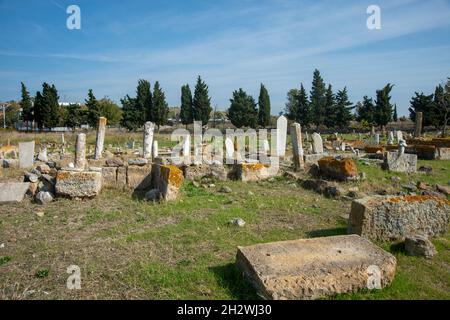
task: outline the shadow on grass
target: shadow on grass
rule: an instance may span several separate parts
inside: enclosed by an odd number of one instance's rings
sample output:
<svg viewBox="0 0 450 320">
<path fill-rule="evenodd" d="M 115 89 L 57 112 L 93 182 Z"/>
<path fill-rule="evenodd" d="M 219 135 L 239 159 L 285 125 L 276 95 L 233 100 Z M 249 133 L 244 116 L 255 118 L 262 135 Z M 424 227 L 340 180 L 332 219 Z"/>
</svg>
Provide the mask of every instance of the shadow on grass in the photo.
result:
<svg viewBox="0 0 450 320">
<path fill-rule="evenodd" d="M 145 199 L 145 197 L 146 191 L 137 189 L 136 189 L 134 190 L 133 190 L 132 194 L 132 198 L 133 200 L 137 200 L 141 201 Z"/>
<path fill-rule="evenodd" d="M 405 253 L 405 247 L 404 242 L 397 242 L 390 245 L 389 250 L 392 253 Z"/>
<path fill-rule="evenodd" d="M 346 235 L 347 233 L 347 228 L 345 227 L 339 227 L 341 228 L 323 229 L 310 231 L 306 232 L 307 236 L 310 238 L 325 237 L 341 235 Z"/>
<path fill-rule="evenodd" d="M 233 299 L 242 300 L 253 300 L 260 299 L 257 294 L 256 291 L 246 279 L 244 279 L 234 263 L 230 263 L 225 265 L 221 266 L 210 267 L 209 270 L 212 271 L 215 276 L 217 281 L 220 286 L 227 289 L 230 295 Z"/>
</svg>

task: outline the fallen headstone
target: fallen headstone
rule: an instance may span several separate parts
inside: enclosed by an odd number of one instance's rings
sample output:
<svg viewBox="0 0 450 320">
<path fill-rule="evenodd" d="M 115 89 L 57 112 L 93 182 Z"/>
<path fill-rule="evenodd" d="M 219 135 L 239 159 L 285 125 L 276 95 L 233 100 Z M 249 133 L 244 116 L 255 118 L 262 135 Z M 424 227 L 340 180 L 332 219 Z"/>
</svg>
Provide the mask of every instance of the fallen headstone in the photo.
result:
<svg viewBox="0 0 450 320">
<path fill-rule="evenodd" d="M 236 262 L 238 268 L 254 286 L 259 294 L 266 299 L 285 300 L 322 298 L 338 294 L 351 292 L 364 289 L 379 289 L 390 284 L 395 276 L 396 260 L 394 256 L 361 237 L 353 235 L 338 236 L 259 244 L 246 247 L 238 247 Z"/>
<path fill-rule="evenodd" d="M 351 210 L 348 225 L 348 233 L 361 235 L 372 240 L 383 241 L 403 240 L 407 235 L 414 234 L 423 234 L 429 237 L 433 237 L 446 232 L 450 221 L 450 202 L 437 197 L 420 195 L 416 196 L 371 196 L 356 200 L 352 202 Z"/>
<path fill-rule="evenodd" d="M 23 199 L 29 188 L 30 183 L 28 182 L 10 182 L 6 183 L 0 183 L 0 203 L 21 202 Z"/>
</svg>

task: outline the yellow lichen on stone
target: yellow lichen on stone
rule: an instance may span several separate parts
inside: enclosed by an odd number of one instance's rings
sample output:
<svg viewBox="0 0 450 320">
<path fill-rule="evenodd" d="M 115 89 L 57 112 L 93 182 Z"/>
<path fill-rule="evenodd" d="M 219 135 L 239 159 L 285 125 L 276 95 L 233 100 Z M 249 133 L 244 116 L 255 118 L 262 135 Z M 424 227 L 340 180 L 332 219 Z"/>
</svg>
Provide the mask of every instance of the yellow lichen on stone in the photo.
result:
<svg viewBox="0 0 450 320">
<path fill-rule="evenodd" d="M 166 180 L 168 184 L 175 186 L 178 188 L 181 187 L 182 184 L 184 180 L 183 172 L 177 167 L 173 165 L 162 165 L 161 168 L 161 176 Z"/>
<path fill-rule="evenodd" d="M 265 164 L 259 163 L 243 163 L 242 165 L 242 169 L 248 171 L 254 171 L 261 170 L 265 168 L 268 168 L 269 166 Z"/>
</svg>

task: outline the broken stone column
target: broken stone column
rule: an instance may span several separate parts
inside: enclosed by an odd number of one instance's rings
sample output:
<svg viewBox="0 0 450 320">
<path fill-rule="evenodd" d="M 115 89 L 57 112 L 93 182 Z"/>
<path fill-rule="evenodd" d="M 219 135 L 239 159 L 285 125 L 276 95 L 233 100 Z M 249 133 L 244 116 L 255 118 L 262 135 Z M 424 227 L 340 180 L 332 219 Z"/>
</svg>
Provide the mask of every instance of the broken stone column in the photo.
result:
<svg viewBox="0 0 450 320">
<path fill-rule="evenodd" d="M 415 131 L 414 136 L 416 137 L 420 137 L 422 133 L 422 127 L 423 117 L 423 113 L 421 112 L 417 112 L 415 116 Z"/>
<path fill-rule="evenodd" d="M 80 169 L 84 169 L 85 168 L 87 163 L 86 158 L 86 134 L 82 133 L 78 134 L 76 139 L 75 160 L 75 167 Z"/>
<path fill-rule="evenodd" d="M 100 117 L 98 121 L 98 126 L 97 131 L 96 142 L 94 158 L 96 160 L 101 159 L 104 146 L 105 133 L 106 129 L 106 125 L 107 119 L 104 117 Z"/>
<path fill-rule="evenodd" d="M 143 158 L 147 159 L 152 157 L 152 147 L 153 141 L 154 127 L 155 127 L 154 123 L 150 122 L 146 122 L 144 125 L 143 149 Z"/>
<path fill-rule="evenodd" d="M 304 167 L 304 160 L 303 156 L 304 154 L 302 142 L 302 138 L 301 127 L 299 123 L 294 123 L 291 127 L 291 135 L 293 150 L 293 157 L 294 165 L 297 170 L 299 169 L 303 169 Z"/>
</svg>

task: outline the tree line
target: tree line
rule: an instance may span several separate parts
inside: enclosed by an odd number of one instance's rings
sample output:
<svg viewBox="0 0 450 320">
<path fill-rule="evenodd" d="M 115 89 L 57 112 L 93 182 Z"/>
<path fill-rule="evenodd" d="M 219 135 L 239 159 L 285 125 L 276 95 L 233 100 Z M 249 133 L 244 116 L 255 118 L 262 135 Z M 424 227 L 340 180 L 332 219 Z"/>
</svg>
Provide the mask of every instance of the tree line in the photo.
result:
<svg viewBox="0 0 450 320">
<path fill-rule="evenodd" d="M 21 119 L 26 125 L 27 129 L 31 129 L 33 123 L 38 130 L 51 129 L 58 126 L 64 126 L 74 129 L 82 125 L 87 124 L 91 127 L 96 127 L 100 116 L 106 117 L 110 125 L 118 124 L 122 116 L 122 111 L 112 100 L 105 98 L 97 100 L 93 93 L 92 89 L 89 89 L 87 97 L 84 105 L 78 104 L 70 104 L 66 106 L 60 106 L 58 92 L 55 86 L 44 82 L 41 91 L 37 91 L 35 96 L 32 98 L 23 81 L 21 84 L 21 98 L 19 105 L 22 110 L 21 115 Z"/>
</svg>

